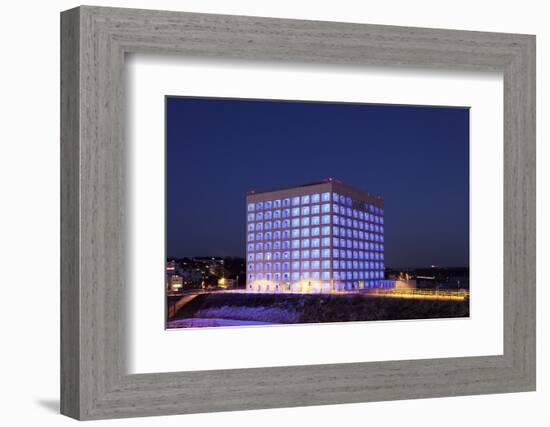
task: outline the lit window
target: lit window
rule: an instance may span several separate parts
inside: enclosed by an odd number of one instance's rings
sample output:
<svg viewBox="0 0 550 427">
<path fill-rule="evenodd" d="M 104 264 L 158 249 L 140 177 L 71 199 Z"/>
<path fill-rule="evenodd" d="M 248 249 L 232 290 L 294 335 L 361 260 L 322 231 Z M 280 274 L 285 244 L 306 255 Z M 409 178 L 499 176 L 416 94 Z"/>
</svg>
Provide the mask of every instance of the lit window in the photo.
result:
<svg viewBox="0 0 550 427">
<path fill-rule="evenodd" d="M 329 269 L 330 267 L 330 260 L 323 260 L 322 263 L 322 269 Z"/>
<path fill-rule="evenodd" d="M 322 234 L 325 235 L 329 235 L 330 233 L 330 228 L 329 226 L 326 226 L 322 227 Z"/>
<path fill-rule="evenodd" d="M 333 246 L 337 247 L 338 246 L 340 245 L 340 239 L 336 238 L 333 238 Z"/>
<path fill-rule="evenodd" d="M 317 271 L 311 273 L 311 278 L 314 280 L 318 280 L 320 277 L 320 273 Z"/>
<path fill-rule="evenodd" d="M 320 223 L 320 217 L 318 216 L 315 216 L 311 217 L 311 224 L 314 225 L 319 225 Z"/>
<path fill-rule="evenodd" d="M 292 262 L 292 269 L 294 270 L 298 270 L 300 267 L 300 263 L 299 261 L 296 261 Z"/>
<path fill-rule="evenodd" d="M 270 232 L 266 232 L 264 235 L 264 239 L 267 240 L 271 240 L 272 233 Z"/>
<path fill-rule="evenodd" d="M 250 211 L 248 212 L 254 211 L 255 207 L 256 206 L 252 203 L 248 204 L 247 210 Z"/>
<path fill-rule="evenodd" d="M 323 249 L 322 252 L 322 258 L 329 258 L 330 256 L 330 249 Z"/>
<path fill-rule="evenodd" d="M 283 259 L 289 259 L 290 257 L 290 253 L 288 252 L 283 252 Z"/>
<path fill-rule="evenodd" d="M 330 215 L 323 215 L 322 218 L 322 224 L 330 224 Z"/>
<path fill-rule="evenodd" d="M 256 214 L 256 220 L 263 220 L 263 214 L 260 212 Z"/>
<path fill-rule="evenodd" d="M 321 208 L 322 212 L 325 213 L 329 213 L 330 211 L 330 204 L 326 203 L 328 204 L 323 204 Z"/>
<path fill-rule="evenodd" d="M 309 206 L 304 206 L 301 211 L 302 213 L 302 215 L 308 215 L 310 214 L 310 210 Z"/>
<path fill-rule="evenodd" d="M 339 195 L 337 193 L 333 193 L 332 195 L 332 199 L 334 202 L 338 202 L 339 198 Z"/>
<path fill-rule="evenodd" d="M 301 240 L 301 247 L 304 248 L 309 248 L 310 246 L 310 240 L 308 239 L 305 239 Z"/>
<path fill-rule="evenodd" d="M 281 232 L 279 231 L 275 231 L 273 234 L 273 239 L 276 240 L 280 239 L 281 237 Z"/>
<path fill-rule="evenodd" d="M 295 207 L 297 208 L 292 208 L 292 216 L 299 216 L 300 214 L 300 208 Z"/>
<path fill-rule="evenodd" d="M 270 221 L 266 221 L 264 227 L 267 231 L 268 230 L 272 228 L 272 222 Z"/>
<path fill-rule="evenodd" d="M 292 237 L 295 238 L 300 237 L 300 229 L 298 228 L 294 228 L 296 229 L 292 229 Z"/>
<path fill-rule="evenodd" d="M 320 229 L 319 227 L 315 227 L 311 229 L 311 235 L 314 236 L 318 236 L 320 233 Z"/>
<path fill-rule="evenodd" d="M 300 257 L 300 251 L 299 251 L 295 250 L 297 251 L 292 251 L 292 258 L 295 259 L 299 259 Z"/>
<path fill-rule="evenodd" d="M 264 204 L 264 208 L 267 210 L 272 208 L 272 201 L 266 201 Z"/>
<path fill-rule="evenodd" d="M 308 217 L 303 217 L 301 221 L 301 225 L 306 227 L 310 225 L 310 218 Z"/>
<path fill-rule="evenodd" d="M 270 211 L 266 211 L 264 215 L 264 219 L 268 220 L 272 218 L 272 212 Z"/>
<path fill-rule="evenodd" d="M 346 201 L 346 200 L 345 196 L 341 195 L 339 198 L 339 200 L 340 204 L 345 205 Z"/>
<path fill-rule="evenodd" d="M 248 280 L 250 281 L 254 280 L 254 274 L 248 274 Z"/>
<path fill-rule="evenodd" d="M 337 269 L 338 267 L 339 269 L 339 261 L 337 260 L 333 260 L 333 268 Z"/>
<path fill-rule="evenodd" d="M 247 269 L 250 271 L 254 271 L 254 264 L 248 264 Z"/>
<path fill-rule="evenodd" d="M 310 196 L 308 195 L 304 195 L 306 196 L 302 196 L 301 200 L 301 204 L 309 204 L 310 202 Z"/>
<path fill-rule="evenodd" d="M 280 218 L 281 216 L 281 212 L 280 210 L 276 210 L 274 211 L 273 212 L 273 218 Z"/>
<path fill-rule="evenodd" d="M 265 263 L 264 265 L 264 269 L 267 270 L 271 270 L 271 263 Z"/>
<path fill-rule="evenodd" d="M 263 233 L 259 232 L 261 233 L 256 233 L 256 240 L 262 240 L 263 238 Z"/>
<path fill-rule="evenodd" d="M 288 218 L 290 215 L 290 210 L 288 209 L 283 209 L 282 212 L 282 217 L 284 218 Z"/>
<path fill-rule="evenodd" d="M 325 271 L 321 273 L 322 280 L 330 280 L 330 271 Z"/>
<path fill-rule="evenodd" d="M 247 260 L 248 261 L 254 261 L 254 255 L 255 254 L 251 253 L 249 255 L 248 253 Z"/>
<path fill-rule="evenodd" d="M 266 242 L 264 248 L 266 250 L 271 250 L 272 246 L 272 243 L 270 242 Z"/>
<path fill-rule="evenodd" d="M 333 249 L 333 257 L 335 258 L 339 258 L 339 249 Z"/>
<path fill-rule="evenodd" d="M 289 249 L 290 247 L 290 242 L 288 241 L 283 241 L 282 244 L 282 248 L 285 249 Z"/>
<path fill-rule="evenodd" d="M 257 271 L 260 270 L 262 270 L 262 263 L 256 263 L 255 268 Z"/>
<path fill-rule="evenodd" d="M 283 262 L 282 267 L 284 270 L 288 270 L 290 269 L 290 265 L 289 262 Z"/>
<path fill-rule="evenodd" d="M 292 280 L 298 280 L 300 276 L 299 272 L 293 272 L 292 275 Z"/>
<path fill-rule="evenodd" d="M 348 197 L 346 199 L 346 205 L 348 206 L 352 206 L 352 199 Z"/>
<path fill-rule="evenodd" d="M 333 215 L 333 223 L 335 224 L 339 224 L 340 222 L 340 217 L 335 215 Z"/>
<path fill-rule="evenodd" d="M 311 262 L 311 268 L 314 269 L 319 269 L 320 267 L 320 261 L 316 260 L 312 261 Z"/>
<path fill-rule="evenodd" d="M 300 240 L 296 239 L 297 240 L 292 240 L 292 247 L 293 249 L 301 247 L 300 246 Z"/>
<path fill-rule="evenodd" d="M 315 205 L 311 206 L 311 214 L 315 215 L 320 213 L 320 205 Z"/>
<path fill-rule="evenodd" d="M 273 255 L 273 259 L 275 260 L 279 260 L 281 256 L 281 253 L 279 252 L 274 252 Z"/>
<path fill-rule="evenodd" d="M 296 206 L 300 204 L 300 197 L 297 196 L 292 198 L 292 206 Z"/>
<path fill-rule="evenodd" d="M 256 231 L 262 231 L 263 229 L 263 223 L 256 223 Z"/>
<path fill-rule="evenodd" d="M 302 261 L 302 269 L 309 269 L 310 262 L 308 261 Z"/>
<path fill-rule="evenodd" d="M 250 231 L 254 231 L 255 228 L 253 223 L 249 224 L 247 228 L 249 232 Z"/>
<path fill-rule="evenodd" d="M 339 206 L 337 204 L 333 204 L 333 207 L 332 208 L 334 213 L 339 213 Z"/>
<path fill-rule="evenodd" d="M 290 199 L 286 198 L 287 199 L 283 199 L 282 204 L 283 207 L 286 207 L 290 206 Z"/>
<path fill-rule="evenodd" d="M 310 235 L 310 229 L 308 228 L 302 228 L 301 231 L 301 236 L 304 237 L 309 237 Z"/>
<path fill-rule="evenodd" d="M 282 227 L 284 228 L 288 228 L 290 225 L 290 221 L 288 220 L 283 220 L 282 223 Z"/>
<path fill-rule="evenodd" d="M 248 233 L 248 237 L 247 240 L 249 241 L 253 241 L 254 239 L 254 234 L 250 233 L 249 235 Z"/>
<path fill-rule="evenodd" d="M 302 272 L 301 275 L 301 279 L 304 280 L 308 280 L 309 278 L 309 272 Z"/>
<path fill-rule="evenodd" d="M 311 251 L 311 258 L 319 258 L 320 256 L 320 251 L 317 249 L 315 249 Z"/>
<path fill-rule="evenodd" d="M 311 246 L 314 247 L 319 247 L 320 245 L 320 239 L 318 238 L 315 238 L 311 239 Z"/>
<path fill-rule="evenodd" d="M 273 222 L 273 228 L 277 229 L 281 227 L 281 221 L 277 220 Z"/>
<path fill-rule="evenodd" d="M 310 251 L 308 250 L 303 250 L 301 253 L 301 257 L 302 259 L 306 259 L 310 257 Z"/>
<path fill-rule="evenodd" d="M 321 198 L 323 202 L 326 202 L 330 201 L 331 197 L 330 193 L 329 192 L 325 192 L 324 194 L 323 192 Z"/>
<path fill-rule="evenodd" d="M 337 236 L 339 235 L 340 231 L 339 227 L 336 227 L 336 226 L 332 228 L 333 230 L 333 234 Z"/>
<path fill-rule="evenodd" d="M 313 194 L 311 197 L 311 203 L 319 203 L 320 199 L 320 194 L 316 193 L 318 194 Z"/>
<path fill-rule="evenodd" d="M 289 239 L 290 237 L 290 231 L 288 230 L 283 230 L 282 234 L 282 238 L 285 239 Z"/>
<path fill-rule="evenodd" d="M 347 207 L 349 208 L 346 208 L 346 215 L 349 217 L 353 216 L 352 215 L 352 213 L 351 208 Z"/>
<path fill-rule="evenodd" d="M 252 213 L 249 213 L 247 217 L 248 221 L 254 221 L 255 217 L 256 216 Z"/>
<path fill-rule="evenodd" d="M 293 218 L 292 221 L 292 227 L 299 227 L 300 225 L 300 219 L 298 218 Z"/>
<path fill-rule="evenodd" d="M 274 208 L 278 209 L 279 208 L 281 207 L 281 200 L 275 200 L 274 203 Z"/>
<path fill-rule="evenodd" d="M 256 203 L 256 210 L 262 210 L 263 208 L 263 202 L 260 202 Z"/>
<path fill-rule="evenodd" d="M 263 250 L 263 243 L 259 242 L 261 243 L 256 243 L 256 251 L 260 251 Z"/>
<path fill-rule="evenodd" d="M 263 260 L 263 253 L 256 253 L 256 261 L 261 260 Z"/>
</svg>

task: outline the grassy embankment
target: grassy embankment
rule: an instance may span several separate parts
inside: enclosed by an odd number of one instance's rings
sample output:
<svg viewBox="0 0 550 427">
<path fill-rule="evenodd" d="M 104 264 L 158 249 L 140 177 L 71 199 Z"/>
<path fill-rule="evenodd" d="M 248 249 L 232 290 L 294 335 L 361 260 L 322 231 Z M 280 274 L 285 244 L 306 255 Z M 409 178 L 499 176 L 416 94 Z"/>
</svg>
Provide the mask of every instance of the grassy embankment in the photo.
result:
<svg viewBox="0 0 550 427">
<path fill-rule="evenodd" d="M 285 295 L 261 294 L 243 294 L 213 293 L 198 296 L 179 310 L 172 320 L 188 318 L 219 318 L 260 321 L 275 323 L 310 323 L 360 321 L 416 319 L 469 317 L 469 301 L 447 301 L 375 297 L 363 295 L 305 295 L 289 294 Z"/>
</svg>

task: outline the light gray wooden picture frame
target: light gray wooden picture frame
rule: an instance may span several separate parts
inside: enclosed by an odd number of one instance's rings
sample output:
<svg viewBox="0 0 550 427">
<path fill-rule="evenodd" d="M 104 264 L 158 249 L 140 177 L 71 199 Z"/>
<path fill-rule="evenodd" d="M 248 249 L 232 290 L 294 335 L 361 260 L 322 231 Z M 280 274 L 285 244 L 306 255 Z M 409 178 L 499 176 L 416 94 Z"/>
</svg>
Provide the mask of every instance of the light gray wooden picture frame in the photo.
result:
<svg viewBox="0 0 550 427">
<path fill-rule="evenodd" d="M 535 36 L 525 35 L 262 18 L 83 6 L 61 13 L 61 413 L 81 420 L 358 402 L 527 391 L 535 389 Z M 126 370 L 125 275 L 127 241 L 126 212 L 125 98 L 124 65 L 126 53 L 157 53 L 220 58 L 237 58 L 329 64 L 410 66 L 457 70 L 480 70 L 501 71 L 504 77 L 504 355 L 434 359 L 128 375 Z"/>
</svg>

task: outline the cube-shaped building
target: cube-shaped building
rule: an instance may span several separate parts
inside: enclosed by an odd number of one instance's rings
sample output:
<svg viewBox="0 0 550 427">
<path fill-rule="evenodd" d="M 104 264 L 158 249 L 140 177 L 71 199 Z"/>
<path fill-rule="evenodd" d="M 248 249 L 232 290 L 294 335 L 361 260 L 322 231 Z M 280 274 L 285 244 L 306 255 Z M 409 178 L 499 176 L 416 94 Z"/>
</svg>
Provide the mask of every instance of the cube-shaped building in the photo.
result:
<svg viewBox="0 0 550 427">
<path fill-rule="evenodd" d="M 350 187 L 330 177 L 324 181 L 295 187 L 259 193 L 251 192 L 247 195 L 247 279 L 246 290 L 254 292 L 338 292 L 372 288 L 388 287 L 390 282 L 384 280 L 384 199 Z"/>
</svg>

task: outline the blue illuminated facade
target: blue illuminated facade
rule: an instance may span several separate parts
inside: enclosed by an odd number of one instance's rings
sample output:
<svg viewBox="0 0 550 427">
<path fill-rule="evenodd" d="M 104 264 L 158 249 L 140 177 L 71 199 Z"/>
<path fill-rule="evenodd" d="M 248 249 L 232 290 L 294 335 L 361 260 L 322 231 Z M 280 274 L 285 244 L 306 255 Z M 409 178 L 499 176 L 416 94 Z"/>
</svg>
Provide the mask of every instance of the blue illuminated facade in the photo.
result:
<svg viewBox="0 0 550 427">
<path fill-rule="evenodd" d="M 291 188 L 261 193 L 248 193 L 247 198 L 247 290 L 255 292 L 333 292 L 385 287 L 389 287 L 391 282 L 384 280 L 384 198 L 359 191 L 333 179 L 328 179 L 322 182 Z"/>
</svg>

